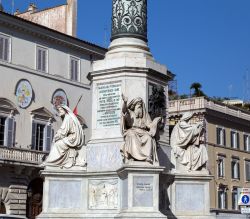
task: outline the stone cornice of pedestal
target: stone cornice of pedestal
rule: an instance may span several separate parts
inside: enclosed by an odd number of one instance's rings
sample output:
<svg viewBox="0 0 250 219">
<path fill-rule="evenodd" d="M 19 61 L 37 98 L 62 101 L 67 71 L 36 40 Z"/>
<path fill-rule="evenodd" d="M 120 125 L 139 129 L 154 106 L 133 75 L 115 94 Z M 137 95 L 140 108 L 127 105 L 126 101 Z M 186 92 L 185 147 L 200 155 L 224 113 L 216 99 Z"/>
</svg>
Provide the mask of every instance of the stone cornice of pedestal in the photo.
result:
<svg viewBox="0 0 250 219">
<path fill-rule="evenodd" d="M 101 176 L 110 175 L 116 175 L 117 173 L 113 171 L 102 171 L 101 173 L 96 171 L 97 172 L 89 172 L 83 171 L 77 170 L 79 171 L 73 170 L 43 170 L 39 172 L 41 173 L 39 174 L 48 176 L 52 177 L 57 176 L 63 176 L 67 178 L 67 177 L 69 178 L 73 176 L 98 176 L 103 175 Z"/>
<path fill-rule="evenodd" d="M 111 69 L 121 67 L 129 67 L 146 68 L 150 68 L 163 74 L 167 74 L 167 69 L 165 65 L 162 65 L 155 61 L 146 57 L 141 56 L 137 55 L 127 55 L 125 56 L 117 56 L 113 58 L 106 58 L 103 60 L 95 61 L 93 64 L 93 71 L 97 71 Z"/>
<path fill-rule="evenodd" d="M 140 165 L 124 165 L 120 168 L 117 171 L 118 175 L 127 175 L 128 172 L 139 173 L 160 173 L 164 171 L 165 167 L 161 166 L 156 166 L 148 164 L 144 165 L 142 164 Z"/>
<path fill-rule="evenodd" d="M 168 74 L 167 71 L 164 71 L 164 73 L 151 68 L 139 67 L 134 67 L 122 66 L 124 67 L 120 67 L 105 69 L 103 69 L 95 71 L 89 73 L 87 77 L 90 81 L 96 80 L 96 78 L 98 78 L 97 80 L 103 79 L 114 78 L 125 77 L 123 76 L 130 77 L 145 77 L 153 79 L 157 79 L 163 82 L 164 81 L 166 82 L 170 80 L 171 79 L 171 75 Z"/>
<path fill-rule="evenodd" d="M 168 173 L 168 175 L 170 175 L 174 176 L 175 180 L 179 180 L 177 181 L 183 180 L 187 181 L 191 180 L 191 181 L 195 180 L 204 181 L 202 180 L 206 181 L 211 180 L 214 176 L 202 173 L 198 174 L 200 173 L 191 173 L 187 174 L 183 173 Z"/>
</svg>

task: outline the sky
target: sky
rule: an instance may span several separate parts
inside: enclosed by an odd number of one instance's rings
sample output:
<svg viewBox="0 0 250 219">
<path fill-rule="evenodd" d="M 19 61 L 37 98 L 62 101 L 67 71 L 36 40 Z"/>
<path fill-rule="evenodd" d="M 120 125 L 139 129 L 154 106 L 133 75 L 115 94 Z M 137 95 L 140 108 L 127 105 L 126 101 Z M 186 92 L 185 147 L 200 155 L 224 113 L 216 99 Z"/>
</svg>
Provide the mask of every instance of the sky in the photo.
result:
<svg viewBox="0 0 250 219">
<path fill-rule="evenodd" d="M 246 100 L 250 100 L 250 0 L 148 0 L 148 34 L 149 46 L 155 60 L 161 64 L 166 65 L 169 70 L 176 75 L 176 87 L 179 94 L 190 94 L 190 85 L 194 82 L 198 82 L 202 85 L 202 89 L 209 97 L 221 97 L 238 98 Z M 110 41 L 112 0 L 78 0 L 78 26 L 77 37 L 104 47 L 108 47 Z M 41 9 L 65 3 L 67 0 L 14 0 L 14 6 L 12 11 L 12 0 L 1 0 L 6 11 L 10 13 L 18 8 L 21 12 L 27 9 L 30 2 L 34 2 Z"/>
</svg>

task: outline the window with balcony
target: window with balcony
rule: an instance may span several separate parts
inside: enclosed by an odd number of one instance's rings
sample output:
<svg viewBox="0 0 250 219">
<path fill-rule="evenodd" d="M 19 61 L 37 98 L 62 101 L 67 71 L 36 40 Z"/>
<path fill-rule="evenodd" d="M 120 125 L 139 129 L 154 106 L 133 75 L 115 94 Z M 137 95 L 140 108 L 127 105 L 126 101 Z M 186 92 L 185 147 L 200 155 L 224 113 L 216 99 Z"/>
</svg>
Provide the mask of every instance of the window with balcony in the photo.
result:
<svg viewBox="0 0 250 219">
<path fill-rule="evenodd" d="M 42 123 L 38 121 L 33 121 L 32 126 L 32 148 L 33 150 L 42 151 L 50 151 L 51 141 L 52 132 L 50 124 Z"/>
<path fill-rule="evenodd" d="M 250 181 L 250 160 L 245 160 L 245 175 L 246 181 Z"/>
<path fill-rule="evenodd" d="M 233 187 L 232 192 L 232 209 L 234 210 L 238 210 L 238 198 L 237 187 Z"/>
<path fill-rule="evenodd" d="M 4 98 L 0 98 L 0 146 L 5 146 L 10 147 L 15 146 L 15 130 L 16 124 L 15 119 L 15 115 L 17 112 L 17 111 L 14 104 L 10 101 L 9 100 Z"/>
<path fill-rule="evenodd" d="M 70 79 L 74 81 L 79 81 L 80 79 L 80 59 L 78 59 L 74 57 L 70 57 Z"/>
<path fill-rule="evenodd" d="M 226 157 L 220 156 L 219 156 L 217 160 L 217 167 L 218 177 L 221 178 L 225 176 L 225 169 L 224 171 L 225 167 L 225 160 L 224 162 L 225 158 Z"/>
<path fill-rule="evenodd" d="M 42 107 L 31 112 L 33 117 L 32 118 L 32 131 L 31 148 L 32 150 L 43 151 L 50 151 L 51 144 L 53 136 L 53 132 L 51 123 L 53 116 L 53 114 L 49 112 L 46 108 Z"/>
<path fill-rule="evenodd" d="M 36 58 L 37 56 L 36 62 L 37 62 L 36 64 L 37 70 L 42 72 L 47 73 L 48 71 L 48 49 L 43 47 L 37 46 L 37 51 Z"/>
<path fill-rule="evenodd" d="M 233 158 L 231 162 L 231 175 L 232 179 L 240 179 L 240 167 L 239 158 Z"/>
<path fill-rule="evenodd" d="M 5 35 L 0 34 L 0 60 L 9 62 L 10 60 L 10 37 L 5 36 Z"/>
<path fill-rule="evenodd" d="M 227 191 L 226 187 L 222 186 L 218 189 L 218 208 L 223 209 L 227 209 Z"/>
<path fill-rule="evenodd" d="M 225 129 L 221 127 L 217 127 L 216 129 L 217 135 L 217 144 L 220 145 L 225 146 L 226 144 L 226 134 Z"/>
<path fill-rule="evenodd" d="M 245 151 L 250 152 L 250 136 L 248 134 L 244 134 L 243 139 L 244 137 L 244 149 Z"/>
<path fill-rule="evenodd" d="M 235 149 L 239 149 L 239 133 L 235 131 L 231 131 L 231 147 Z"/>
</svg>

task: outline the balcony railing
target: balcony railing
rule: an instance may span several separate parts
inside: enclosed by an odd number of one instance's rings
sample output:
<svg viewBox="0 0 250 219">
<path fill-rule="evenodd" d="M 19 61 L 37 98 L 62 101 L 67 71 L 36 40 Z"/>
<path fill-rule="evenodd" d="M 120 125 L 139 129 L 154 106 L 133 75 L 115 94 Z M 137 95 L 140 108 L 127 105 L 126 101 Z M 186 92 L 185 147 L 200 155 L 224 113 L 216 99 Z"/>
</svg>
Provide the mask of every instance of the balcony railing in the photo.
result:
<svg viewBox="0 0 250 219">
<path fill-rule="evenodd" d="M 247 120 L 250 120 L 250 112 L 238 108 L 233 106 L 228 105 L 214 101 L 208 99 L 204 97 L 198 97 L 194 98 L 184 99 L 169 101 L 169 110 L 170 114 L 179 114 L 180 112 L 191 111 L 205 111 L 205 109 L 210 109 L 227 114 L 233 116 Z"/>
<path fill-rule="evenodd" d="M 17 162 L 30 165 L 38 165 L 42 163 L 46 155 L 47 157 L 48 153 L 49 152 L 44 152 L 32 150 L 22 149 L 21 148 L 9 147 L 0 146 L 0 163 L 4 161 L 5 162 Z"/>
</svg>

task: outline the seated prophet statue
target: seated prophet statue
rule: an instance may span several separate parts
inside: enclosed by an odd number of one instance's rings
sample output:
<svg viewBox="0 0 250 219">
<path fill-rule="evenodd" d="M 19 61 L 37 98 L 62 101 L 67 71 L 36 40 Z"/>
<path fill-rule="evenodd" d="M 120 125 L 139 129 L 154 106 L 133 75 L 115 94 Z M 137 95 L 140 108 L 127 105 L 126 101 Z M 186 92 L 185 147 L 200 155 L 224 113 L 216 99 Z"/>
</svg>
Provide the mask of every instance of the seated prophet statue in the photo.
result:
<svg viewBox="0 0 250 219">
<path fill-rule="evenodd" d="M 80 149 L 82 148 L 84 136 L 82 127 L 79 121 L 75 115 L 70 108 L 65 105 L 58 105 L 57 108 L 58 112 L 61 117 L 63 122 L 60 128 L 56 133 L 53 140 L 51 150 L 47 158 L 41 166 L 57 166 L 61 168 L 70 168 L 77 165 L 80 166 L 84 166 L 85 160 L 80 164 L 77 163 L 77 159 L 79 154 Z"/>
<path fill-rule="evenodd" d="M 157 128 L 158 124 L 162 117 L 157 117 L 152 121 L 149 115 L 146 111 L 145 105 L 143 101 L 140 97 L 134 99 L 127 105 L 127 98 L 122 95 L 123 103 L 121 119 L 121 131 L 125 142 L 122 146 L 121 151 L 125 163 L 129 163 L 129 161 L 144 161 L 148 162 L 152 164 L 158 162 L 157 150 L 157 146 L 155 137 L 157 132 Z"/>
<path fill-rule="evenodd" d="M 192 113 L 188 112 L 183 114 L 183 115 L 179 121 L 173 129 L 170 140 L 170 144 L 172 148 L 172 151 L 176 160 L 176 170 L 196 171 L 206 169 L 206 163 L 208 159 L 207 151 L 205 145 L 200 143 L 200 138 L 202 134 L 203 128 L 203 122 L 198 122 L 194 124 L 190 124 L 189 122 L 193 115 Z"/>
</svg>

